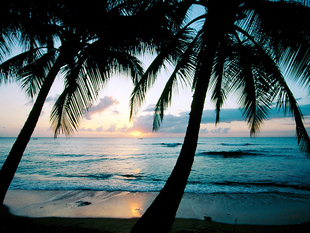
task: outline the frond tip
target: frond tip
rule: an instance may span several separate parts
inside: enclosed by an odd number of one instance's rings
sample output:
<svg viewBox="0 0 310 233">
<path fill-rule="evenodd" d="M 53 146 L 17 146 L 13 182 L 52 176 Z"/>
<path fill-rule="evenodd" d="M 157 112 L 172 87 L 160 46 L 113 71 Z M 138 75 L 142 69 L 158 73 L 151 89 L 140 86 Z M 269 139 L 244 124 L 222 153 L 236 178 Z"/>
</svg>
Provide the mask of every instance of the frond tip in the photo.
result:
<svg viewBox="0 0 310 233">
<path fill-rule="evenodd" d="M 308 134 L 304 126 L 304 125 L 300 126 L 296 126 L 296 135 L 297 137 L 300 150 L 304 153 L 310 158 L 310 139 Z"/>
</svg>

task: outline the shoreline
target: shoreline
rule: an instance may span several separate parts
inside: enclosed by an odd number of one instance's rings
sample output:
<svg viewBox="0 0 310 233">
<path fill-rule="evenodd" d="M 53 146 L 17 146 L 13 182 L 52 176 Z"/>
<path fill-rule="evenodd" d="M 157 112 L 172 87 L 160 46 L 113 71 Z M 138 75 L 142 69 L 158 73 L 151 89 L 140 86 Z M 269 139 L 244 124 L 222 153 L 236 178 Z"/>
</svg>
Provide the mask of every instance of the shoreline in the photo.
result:
<svg viewBox="0 0 310 233">
<path fill-rule="evenodd" d="M 87 191 L 83 190 L 67 191 L 50 191 L 28 190 L 9 190 L 3 203 L 9 208 L 11 215 L 34 218 L 47 218 L 51 217 L 64 218 L 107 218 L 124 219 L 139 218 L 144 212 L 155 198 L 158 193 L 150 192 L 125 192 L 117 191 L 113 192 L 101 191 Z M 240 224 L 263 225 L 283 225 L 298 224 L 310 222 L 310 195 L 285 194 L 275 193 L 237 194 L 199 194 L 185 193 L 175 218 L 204 220 L 204 216 L 212 217 L 212 221 L 229 224 L 234 224 L 236 220 Z"/>
<path fill-rule="evenodd" d="M 78 233 L 87 231 L 89 233 L 128 233 L 141 215 L 156 196 L 156 193 L 111 192 L 99 191 L 43 191 L 9 190 L 4 203 L 0 210 L 0 228 L 3 233 L 13 232 L 14 230 L 32 233 L 56 233 Z M 230 233 L 234 232 L 243 233 L 282 233 L 287 232 L 308 233 L 310 226 L 310 196 L 287 194 L 193 194 L 185 193 L 170 233 L 200 233 L 204 232 L 223 233 Z M 212 221 L 203 221 L 204 214 L 210 216 Z"/>
</svg>

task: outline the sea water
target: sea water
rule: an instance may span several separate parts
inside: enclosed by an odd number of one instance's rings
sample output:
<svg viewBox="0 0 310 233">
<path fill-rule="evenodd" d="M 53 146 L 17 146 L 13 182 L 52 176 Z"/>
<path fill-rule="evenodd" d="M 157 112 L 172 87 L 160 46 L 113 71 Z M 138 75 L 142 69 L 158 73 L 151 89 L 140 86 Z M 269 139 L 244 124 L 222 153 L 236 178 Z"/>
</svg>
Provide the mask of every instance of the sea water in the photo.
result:
<svg viewBox="0 0 310 233">
<path fill-rule="evenodd" d="M 149 192 L 161 191 L 174 166 L 183 143 L 183 138 L 68 138 L 32 138 L 29 143 L 9 189 L 44 190 L 93 190 L 116 191 Z M 300 152 L 295 138 L 199 138 L 195 159 L 186 189 L 187 193 L 277 193 L 310 194 L 310 158 Z M 2 166 L 16 138 L 0 138 L 0 166 Z"/>
</svg>

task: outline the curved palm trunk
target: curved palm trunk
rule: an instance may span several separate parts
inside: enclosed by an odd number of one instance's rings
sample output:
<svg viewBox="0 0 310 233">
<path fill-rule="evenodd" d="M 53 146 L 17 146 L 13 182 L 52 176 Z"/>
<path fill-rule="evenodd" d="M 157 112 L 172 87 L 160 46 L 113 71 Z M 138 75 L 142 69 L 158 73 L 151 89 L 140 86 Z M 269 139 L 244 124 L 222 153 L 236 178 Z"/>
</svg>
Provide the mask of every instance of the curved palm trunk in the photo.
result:
<svg viewBox="0 0 310 233">
<path fill-rule="evenodd" d="M 215 49 L 214 43 L 209 43 L 209 47 L 204 50 L 208 53 L 200 64 L 207 64 L 207 66 L 201 66 L 198 72 L 198 77 L 191 107 L 191 111 L 188 125 L 183 145 L 179 156 L 175 166 L 163 189 L 161 190 L 159 194 L 144 214 L 132 228 L 131 233 L 154 232 L 169 233 L 175 218 L 176 213 L 182 198 L 193 163 L 198 140 L 201 119 L 210 76 L 214 59 Z"/>
<path fill-rule="evenodd" d="M 46 78 L 40 90 L 36 100 L 30 113 L 13 146 L 7 158 L 0 171 L 0 199 L 1 203 L 0 206 L 2 205 L 6 194 L 11 182 L 12 181 L 21 159 L 28 143 L 35 128 L 39 118 L 42 109 L 50 89 L 62 64 L 60 57 L 59 56 L 56 62 Z"/>
</svg>

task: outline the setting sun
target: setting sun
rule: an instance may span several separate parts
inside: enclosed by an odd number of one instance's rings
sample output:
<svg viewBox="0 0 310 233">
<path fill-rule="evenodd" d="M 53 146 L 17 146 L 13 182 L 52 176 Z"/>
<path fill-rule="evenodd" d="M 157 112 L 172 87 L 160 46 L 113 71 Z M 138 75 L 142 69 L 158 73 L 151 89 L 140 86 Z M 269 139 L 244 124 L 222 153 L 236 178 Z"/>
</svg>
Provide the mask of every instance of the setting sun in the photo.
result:
<svg viewBox="0 0 310 233">
<path fill-rule="evenodd" d="M 142 133 L 138 132 L 133 132 L 134 137 L 135 136 L 138 136 Z"/>
</svg>

